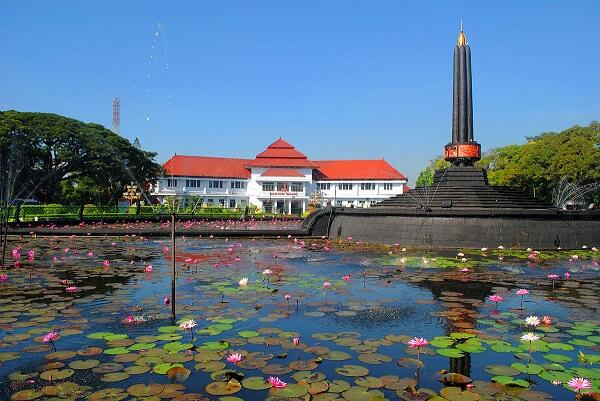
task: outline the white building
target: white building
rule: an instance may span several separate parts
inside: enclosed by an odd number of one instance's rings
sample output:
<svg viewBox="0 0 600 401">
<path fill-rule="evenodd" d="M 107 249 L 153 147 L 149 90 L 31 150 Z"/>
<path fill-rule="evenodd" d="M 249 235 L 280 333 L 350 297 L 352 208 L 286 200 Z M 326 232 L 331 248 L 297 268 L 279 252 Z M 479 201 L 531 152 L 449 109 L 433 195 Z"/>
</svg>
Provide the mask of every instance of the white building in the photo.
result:
<svg viewBox="0 0 600 401">
<path fill-rule="evenodd" d="M 243 208 L 252 205 L 268 212 L 296 214 L 305 211 L 311 197 L 317 192 L 323 206 L 330 205 L 354 207 L 367 207 L 382 200 L 404 192 L 407 178 L 384 160 L 340 160 L 312 161 L 284 140 L 280 138 L 253 159 L 244 159 L 175 155 L 163 165 L 168 175 L 159 179 L 153 189 L 153 194 L 162 202 L 167 196 L 190 197 L 201 197 L 203 205 L 233 208 Z"/>
</svg>

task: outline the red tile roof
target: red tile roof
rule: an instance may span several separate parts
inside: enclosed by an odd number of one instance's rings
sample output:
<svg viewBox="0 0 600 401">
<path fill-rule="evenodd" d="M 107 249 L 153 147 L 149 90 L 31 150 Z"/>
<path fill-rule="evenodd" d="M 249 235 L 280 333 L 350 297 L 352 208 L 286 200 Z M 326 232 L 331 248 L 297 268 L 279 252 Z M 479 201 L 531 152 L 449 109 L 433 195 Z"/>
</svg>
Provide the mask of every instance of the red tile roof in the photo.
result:
<svg viewBox="0 0 600 401">
<path fill-rule="evenodd" d="M 315 161 L 319 166 L 318 171 L 315 171 L 315 180 L 406 180 L 406 177 L 397 170 L 385 160 L 380 159 L 378 160 L 339 160 Z"/>
<path fill-rule="evenodd" d="M 317 168 L 315 164 L 308 160 L 307 156 L 295 149 L 296 148 L 281 138 L 268 146 L 266 150 L 257 155 L 255 159 L 245 165 L 249 167 L 298 167 Z"/>
<path fill-rule="evenodd" d="M 250 171 L 244 167 L 251 160 L 247 159 L 242 159 L 215 157 L 191 156 L 175 155 L 163 165 L 168 176 L 212 177 L 219 178 L 230 178 L 247 179 L 251 176 Z"/>
<path fill-rule="evenodd" d="M 313 161 L 308 160 L 307 156 L 301 153 L 283 139 L 278 139 L 254 159 L 244 159 L 213 157 L 175 155 L 163 165 L 168 175 L 178 176 L 250 179 L 250 167 L 265 167 L 270 168 L 261 176 L 283 177 L 301 177 L 304 175 L 292 168 L 309 168 L 314 169 L 314 180 L 406 180 L 405 176 L 384 160 L 341 160 Z"/>
<path fill-rule="evenodd" d="M 292 169 L 276 168 L 272 168 L 265 171 L 262 175 L 261 173 L 261 177 L 304 177 L 304 174 L 301 173 L 296 170 Z"/>
</svg>

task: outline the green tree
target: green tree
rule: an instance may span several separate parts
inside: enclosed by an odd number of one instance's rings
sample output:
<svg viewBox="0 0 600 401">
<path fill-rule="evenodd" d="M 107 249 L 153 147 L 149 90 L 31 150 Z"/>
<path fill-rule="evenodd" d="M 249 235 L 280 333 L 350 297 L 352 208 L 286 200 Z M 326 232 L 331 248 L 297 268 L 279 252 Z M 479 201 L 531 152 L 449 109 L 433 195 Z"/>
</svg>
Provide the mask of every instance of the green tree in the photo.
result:
<svg viewBox="0 0 600 401">
<path fill-rule="evenodd" d="M 0 165 L 3 175 L 7 165 L 20 165 L 19 176 L 16 184 L 19 188 L 20 197 L 34 197 L 43 202 L 52 203 L 88 203 L 97 202 L 106 203 L 113 202 L 120 197 L 125 185 L 134 182 L 143 187 L 146 181 L 155 179 L 162 169 L 153 159 L 157 154 L 144 151 L 134 146 L 127 140 L 98 124 L 87 123 L 54 114 L 29 112 L 5 111 L 0 113 Z M 14 152 L 14 145 L 18 140 L 20 155 Z"/>
</svg>

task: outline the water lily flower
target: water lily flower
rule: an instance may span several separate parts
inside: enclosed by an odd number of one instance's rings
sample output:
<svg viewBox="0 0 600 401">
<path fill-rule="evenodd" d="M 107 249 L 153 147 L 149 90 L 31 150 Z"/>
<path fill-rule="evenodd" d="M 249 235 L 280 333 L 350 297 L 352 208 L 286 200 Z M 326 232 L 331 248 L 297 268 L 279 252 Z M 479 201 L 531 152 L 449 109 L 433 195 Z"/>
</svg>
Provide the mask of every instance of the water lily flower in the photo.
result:
<svg viewBox="0 0 600 401">
<path fill-rule="evenodd" d="M 270 275 L 272 274 L 272 270 L 270 269 L 266 269 L 264 270 L 263 270 L 262 274 L 265 275 L 269 276 Z"/>
<path fill-rule="evenodd" d="M 153 270 L 153 266 L 151 265 L 147 265 L 146 267 L 145 265 L 144 271 L 148 273 L 152 272 Z"/>
<path fill-rule="evenodd" d="M 465 268 L 460 269 L 461 272 L 466 272 L 464 273 L 471 271 L 469 269 L 465 267 Z"/>
<path fill-rule="evenodd" d="M 92 251 L 88 251 L 87 254 L 88 257 L 92 257 L 93 256 L 93 252 Z"/>
<path fill-rule="evenodd" d="M 126 318 L 126 322 L 130 324 L 133 323 L 134 323 L 135 320 L 133 316 L 132 315 L 128 315 Z"/>
<path fill-rule="evenodd" d="M 465 256 L 464 253 L 460 252 L 458 254 L 457 252 L 457 257 L 464 257 Z"/>
<path fill-rule="evenodd" d="M 246 286 L 248 283 L 248 279 L 249 278 L 245 277 L 243 278 L 239 281 L 239 285 L 242 286 Z"/>
<path fill-rule="evenodd" d="M 504 300 L 502 296 L 495 294 L 492 295 L 487 298 L 492 302 L 494 302 L 496 305 L 496 309 L 498 308 L 498 304 Z"/>
<path fill-rule="evenodd" d="M 170 304 L 170 300 L 168 296 L 165 296 L 163 300 L 163 302 L 165 305 L 169 305 Z"/>
<path fill-rule="evenodd" d="M 195 320 L 191 319 L 186 321 L 185 321 L 180 324 L 179 327 L 184 329 L 185 330 L 190 330 L 197 326 L 197 322 Z"/>
<path fill-rule="evenodd" d="M 295 347 L 298 347 L 300 343 L 300 338 L 298 337 L 294 337 L 293 339 L 293 343 Z"/>
<path fill-rule="evenodd" d="M 344 275 L 342 278 L 345 282 L 349 282 L 350 280 L 350 275 L 346 274 L 348 275 Z"/>
<path fill-rule="evenodd" d="M 501 245 L 500 244 L 497 248 L 500 250 L 503 250 L 505 248 Z"/>
<path fill-rule="evenodd" d="M 529 341 L 529 358 L 531 361 L 532 343 L 535 341 L 539 340 L 540 336 L 535 335 L 533 332 L 529 332 L 521 336 L 521 341 Z"/>
<path fill-rule="evenodd" d="M 481 250 L 481 252 L 485 252 L 489 249 L 486 247 L 482 247 Z"/>
<path fill-rule="evenodd" d="M 326 290 L 327 289 L 331 288 L 331 283 L 327 281 L 323 282 L 323 286 Z"/>
<path fill-rule="evenodd" d="M 2 282 L 7 281 L 8 277 L 7 274 L 1 274 L 0 277 L 0 281 Z"/>
<path fill-rule="evenodd" d="M 50 332 L 49 332 L 42 337 L 42 342 L 47 343 L 51 343 L 54 349 L 54 351 L 56 351 L 56 347 L 54 343 L 55 340 L 58 339 L 58 331 L 54 330 Z"/>
<path fill-rule="evenodd" d="M 550 316 L 545 315 L 542 319 L 542 323 L 545 325 L 551 325 L 552 323 L 552 318 L 551 320 Z"/>
<path fill-rule="evenodd" d="M 271 376 L 268 380 L 272 387 L 278 389 L 285 388 L 287 385 L 288 384 L 280 379 L 280 378 Z"/>
<path fill-rule="evenodd" d="M 462 259 L 461 257 L 461 262 L 464 262 L 462 263 L 467 262 L 468 259 L 464 257 Z"/>
<path fill-rule="evenodd" d="M 408 341 L 408 346 L 411 348 L 417 348 L 417 359 L 418 363 L 417 365 L 419 368 L 420 364 L 420 348 L 429 344 L 428 340 L 424 338 L 420 338 L 414 337 L 414 338 Z"/>
<path fill-rule="evenodd" d="M 291 295 L 290 293 L 286 293 L 284 296 L 284 299 L 289 302 L 290 298 L 291 300 Z"/>
<path fill-rule="evenodd" d="M 582 389 L 587 389 L 591 388 L 591 381 L 587 379 L 583 378 L 572 378 L 571 380 L 567 382 L 568 386 L 572 388 L 574 390 L 580 393 Z"/>
<path fill-rule="evenodd" d="M 79 289 L 75 286 L 70 286 L 66 288 L 66 291 L 69 292 L 75 292 Z"/>
<path fill-rule="evenodd" d="M 549 279 L 554 280 L 558 279 L 560 277 L 556 274 L 551 274 L 547 276 Z"/>
<path fill-rule="evenodd" d="M 418 338 L 416 337 L 408 341 L 408 343 L 409 347 L 414 348 L 419 348 L 425 346 L 426 346 L 430 343 L 424 338 Z"/>
<path fill-rule="evenodd" d="M 243 356 L 239 353 L 232 353 L 225 359 L 229 362 L 235 364 L 239 362 L 243 359 Z"/>
<path fill-rule="evenodd" d="M 12 254 L 13 259 L 20 259 L 21 257 L 20 251 L 20 247 L 16 247 L 18 248 L 14 248 L 11 252 L 11 256 Z"/>
<path fill-rule="evenodd" d="M 561 385 L 562 383 L 561 381 L 557 380 L 553 380 L 551 383 L 556 386 Z"/>
<path fill-rule="evenodd" d="M 529 294 L 529 291 L 526 289 L 520 289 L 518 290 L 517 290 L 516 294 L 522 296 Z"/>
<path fill-rule="evenodd" d="M 565 280 L 571 279 L 570 278 L 570 274 L 571 276 L 570 271 L 569 273 L 568 271 L 564 273 L 564 276 Z"/>
<path fill-rule="evenodd" d="M 540 319 L 536 316 L 530 316 L 526 318 L 525 321 L 527 325 L 536 327 L 540 325 Z"/>
<path fill-rule="evenodd" d="M 29 250 L 28 253 L 28 259 L 30 262 L 34 261 L 35 257 L 35 251 L 33 250 Z"/>
<path fill-rule="evenodd" d="M 103 266 L 106 268 L 110 267 L 110 261 L 108 260 L 104 260 L 103 262 Z"/>
</svg>

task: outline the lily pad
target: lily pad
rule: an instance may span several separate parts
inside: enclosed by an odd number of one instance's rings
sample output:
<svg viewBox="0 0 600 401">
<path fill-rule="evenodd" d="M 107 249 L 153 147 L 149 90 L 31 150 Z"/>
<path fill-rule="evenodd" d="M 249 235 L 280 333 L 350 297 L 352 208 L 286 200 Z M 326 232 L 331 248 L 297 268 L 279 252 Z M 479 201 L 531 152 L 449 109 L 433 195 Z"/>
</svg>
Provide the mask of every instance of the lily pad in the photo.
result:
<svg viewBox="0 0 600 401">
<path fill-rule="evenodd" d="M 358 377 L 365 376 L 369 374 L 369 370 L 365 367 L 357 365 L 344 365 L 335 369 L 337 373 L 343 376 L 354 377 Z"/>
<path fill-rule="evenodd" d="M 242 380 L 241 385 L 245 388 L 249 389 L 250 390 L 264 390 L 272 387 L 271 383 L 263 377 L 255 376 L 257 377 L 249 377 Z"/>
<path fill-rule="evenodd" d="M 211 383 L 206 386 L 205 390 L 208 394 L 215 395 L 228 395 L 236 393 L 240 391 L 242 387 L 239 381 L 235 380 L 236 379 L 232 379 L 227 382 L 215 382 Z"/>
</svg>

